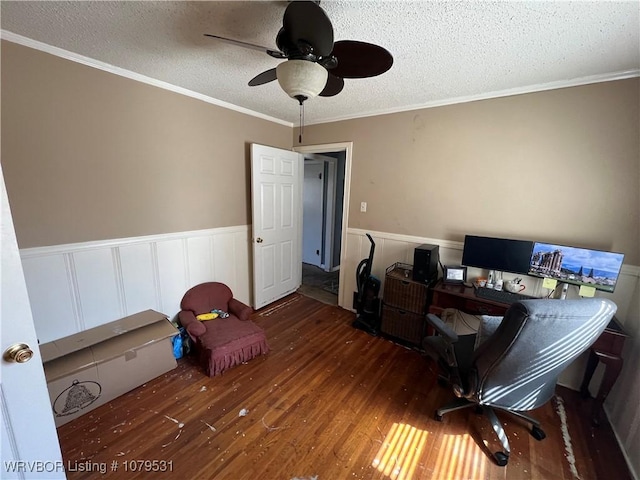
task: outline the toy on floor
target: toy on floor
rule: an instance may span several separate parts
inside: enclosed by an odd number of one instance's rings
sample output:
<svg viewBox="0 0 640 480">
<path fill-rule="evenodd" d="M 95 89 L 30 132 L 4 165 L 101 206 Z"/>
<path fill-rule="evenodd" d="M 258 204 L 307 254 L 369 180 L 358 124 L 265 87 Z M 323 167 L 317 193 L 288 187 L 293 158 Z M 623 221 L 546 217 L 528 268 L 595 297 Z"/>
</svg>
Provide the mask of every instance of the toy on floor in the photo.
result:
<svg viewBox="0 0 640 480">
<path fill-rule="evenodd" d="M 225 318 L 229 317 L 229 313 L 226 312 L 222 310 L 217 309 L 213 309 L 210 313 L 205 313 L 197 315 L 196 318 L 201 321 L 213 320 L 219 317 L 221 318 Z"/>
</svg>

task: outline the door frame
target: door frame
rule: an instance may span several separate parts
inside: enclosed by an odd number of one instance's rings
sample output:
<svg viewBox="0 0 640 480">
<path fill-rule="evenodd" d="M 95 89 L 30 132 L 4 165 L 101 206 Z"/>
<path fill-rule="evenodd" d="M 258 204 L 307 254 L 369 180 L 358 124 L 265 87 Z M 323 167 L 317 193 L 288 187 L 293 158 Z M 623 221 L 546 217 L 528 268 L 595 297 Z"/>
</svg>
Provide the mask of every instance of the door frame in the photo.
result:
<svg viewBox="0 0 640 480">
<path fill-rule="evenodd" d="M 311 153 L 321 154 L 329 152 L 345 152 L 345 166 L 344 187 L 343 206 L 342 225 L 339 280 L 338 305 L 343 308 L 349 309 L 347 296 L 344 288 L 346 271 L 342 266 L 346 264 L 347 240 L 347 232 L 349 209 L 352 160 L 353 142 L 340 142 L 336 143 L 312 145 L 294 147 L 293 150 L 303 154 Z M 301 274 L 302 265 L 300 262 L 300 276 Z"/>
</svg>

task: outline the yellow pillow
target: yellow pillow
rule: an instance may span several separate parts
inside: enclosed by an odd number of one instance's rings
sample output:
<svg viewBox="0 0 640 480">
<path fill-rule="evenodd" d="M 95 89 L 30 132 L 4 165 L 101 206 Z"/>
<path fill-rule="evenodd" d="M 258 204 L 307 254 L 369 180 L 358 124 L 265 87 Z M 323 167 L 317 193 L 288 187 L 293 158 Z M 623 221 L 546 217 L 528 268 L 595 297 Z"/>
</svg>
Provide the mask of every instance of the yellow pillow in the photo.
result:
<svg viewBox="0 0 640 480">
<path fill-rule="evenodd" d="M 219 316 L 217 313 L 204 313 L 196 316 L 197 319 L 202 321 L 215 319 L 216 318 Z"/>
</svg>

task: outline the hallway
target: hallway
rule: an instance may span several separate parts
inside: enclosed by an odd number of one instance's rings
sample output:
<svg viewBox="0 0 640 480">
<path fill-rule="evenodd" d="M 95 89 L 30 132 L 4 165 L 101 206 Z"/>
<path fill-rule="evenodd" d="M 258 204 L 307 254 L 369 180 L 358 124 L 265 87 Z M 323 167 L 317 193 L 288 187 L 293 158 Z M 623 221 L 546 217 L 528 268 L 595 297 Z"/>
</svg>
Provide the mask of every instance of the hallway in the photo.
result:
<svg viewBox="0 0 640 480">
<path fill-rule="evenodd" d="M 337 305 L 339 280 L 339 270 L 332 272 L 326 272 L 314 265 L 302 263 L 302 284 L 298 291 L 299 293 L 330 305 Z"/>
</svg>

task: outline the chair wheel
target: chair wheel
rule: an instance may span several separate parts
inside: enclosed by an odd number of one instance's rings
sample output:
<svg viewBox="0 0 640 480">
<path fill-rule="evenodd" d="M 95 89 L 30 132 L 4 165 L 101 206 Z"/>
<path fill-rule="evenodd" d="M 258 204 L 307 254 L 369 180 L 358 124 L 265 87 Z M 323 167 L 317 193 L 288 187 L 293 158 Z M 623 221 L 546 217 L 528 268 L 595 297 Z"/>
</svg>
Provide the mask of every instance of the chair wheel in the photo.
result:
<svg viewBox="0 0 640 480">
<path fill-rule="evenodd" d="M 508 462 L 509 458 L 510 457 L 503 452 L 499 451 L 494 453 L 494 457 L 498 466 L 506 466 Z"/>
<path fill-rule="evenodd" d="M 443 418 L 444 417 L 436 412 L 434 416 L 434 419 L 439 422 L 442 422 Z"/>
<path fill-rule="evenodd" d="M 540 441 L 546 438 L 546 433 L 540 428 L 536 426 L 533 426 L 530 433 L 536 440 Z"/>
</svg>

